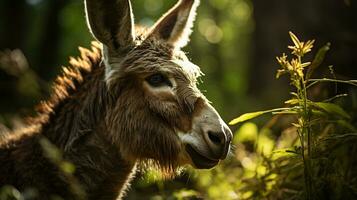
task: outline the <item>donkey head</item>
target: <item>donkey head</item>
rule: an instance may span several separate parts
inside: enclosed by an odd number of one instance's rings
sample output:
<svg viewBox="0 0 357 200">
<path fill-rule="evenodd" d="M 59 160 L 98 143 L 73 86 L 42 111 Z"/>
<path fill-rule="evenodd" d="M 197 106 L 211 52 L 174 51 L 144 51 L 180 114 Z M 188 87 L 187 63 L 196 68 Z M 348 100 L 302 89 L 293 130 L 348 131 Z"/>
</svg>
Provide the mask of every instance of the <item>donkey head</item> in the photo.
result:
<svg viewBox="0 0 357 200">
<path fill-rule="evenodd" d="M 232 133 L 216 111 L 202 93 L 197 88 L 197 79 L 201 74 L 199 68 L 188 60 L 184 53 L 180 50 L 188 41 L 198 4 L 198 0 L 181 0 L 175 6 L 159 19 L 157 23 L 148 30 L 134 26 L 130 0 L 86 0 L 87 21 L 93 36 L 103 44 L 103 60 L 105 67 L 105 80 L 114 103 L 107 111 L 105 121 L 109 131 L 108 138 L 118 147 L 121 154 L 126 161 L 151 160 L 163 169 L 170 171 L 181 165 L 190 164 L 197 168 L 210 168 L 226 157 L 229 150 L 232 137 Z"/>
</svg>

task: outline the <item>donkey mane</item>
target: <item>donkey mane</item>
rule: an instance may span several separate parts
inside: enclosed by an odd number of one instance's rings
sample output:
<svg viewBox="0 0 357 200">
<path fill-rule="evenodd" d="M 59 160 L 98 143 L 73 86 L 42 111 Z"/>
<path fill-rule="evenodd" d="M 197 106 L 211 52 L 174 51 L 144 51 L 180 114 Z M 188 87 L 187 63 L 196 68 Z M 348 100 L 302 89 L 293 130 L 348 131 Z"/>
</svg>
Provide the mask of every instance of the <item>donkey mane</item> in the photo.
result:
<svg viewBox="0 0 357 200">
<path fill-rule="evenodd" d="M 66 99 L 76 92 L 81 85 L 86 82 L 86 79 L 90 76 L 92 71 L 98 70 L 101 66 L 101 48 L 99 43 L 94 40 L 91 44 L 91 50 L 81 47 L 79 47 L 80 56 L 76 58 L 70 57 L 69 63 L 70 65 L 66 67 L 62 67 L 62 73 L 57 76 L 54 81 L 52 85 L 52 91 L 49 97 L 38 104 L 35 108 L 36 112 L 35 116 L 25 118 L 25 123 L 23 127 L 19 127 L 17 130 L 13 131 L 8 130 L 0 133 L 5 137 L 0 141 L 0 145 L 4 142 L 10 143 L 8 142 L 19 140 L 23 136 L 29 136 L 36 133 L 41 132 L 42 126 L 49 122 L 50 118 L 60 110 L 61 104 L 63 104 Z"/>
<path fill-rule="evenodd" d="M 71 65 L 67 67 L 62 67 L 62 73 L 56 77 L 52 87 L 52 91 L 51 95 L 48 100 L 40 103 L 37 108 L 38 112 L 44 115 L 48 115 L 51 113 L 55 112 L 55 107 L 59 106 L 60 102 L 67 98 L 84 82 L 88 75 L 93 71 L 101 67 L 100 65 L 101 59 L 101 48 L 99 42 L 92 42 L 91 50 L 81 47 L 79 47 L 80 56 L 76 58 L 70 56 L 69 64 Z"/>
<path fill-rule="evenodd" d="M 106 89 L 100 81 L 104 68 L 101 63 L 101 45 L 97 42 L 91 42 L 91 50 L 81 47 L 79 47 L 80 56 L 76 58 L 70 57 L 69 63 L 70 65 L 66 67 L 62 67 L 62 73 L 56 77 L 52 87 L 52 92 L 49 98 L 36 106 L 37 116 L 28 119 L 29 124 L 40 124 L 40 132 L 52 123 L 56 123 L 61 124 L 57 128 L 61 130 L 61 134 L 56 134 L 58 130 L 48 131 L 54 135 L 46 135 L 52 141 L 61 141 L 55 145 L 57 145 L 62 149 L 68 149 L 67 145 L 79 135 L 74 134 L 82 127 L 72 127 L 78 119 L 87 130 L 91 122 L 97 121 L 96 117 L 99 117 L 101 112 L 105 109 L 105 101 L 100 104 L 90 105 L 98 100 L 95 98 L 105 98 Z M 102 90 L 101 95 L 91 94 L 87 94 L 87 88 L 89 85 L 97 87 L 96 90 Z M 88 110 L 78 110 L 79 107 L 79 103 L 89 105 Z M 81 112 L 79 113 L 72 113 L 73 110 Z M 79 102 L 75 103 L 74 99 L 78 99 Z M 62 110 L 71 111 L 66 113 Z M 98 82 L 98 84 L 94 84 L 91 82 Z M 62 108 L 65 106 L 69 107 L 66 109 Z M 61 123 L 62 121 L 67 122 L 66 124 Z M 85 100 L 85 102 L 80 102 L 81 100 Z M 80 132 L 85 132 L 85 129 Z M 58 138 L 51 138 L 53 137 L 60 137 Z M 95 90 L 89 90 L 95 92 Z"/>
</svg>

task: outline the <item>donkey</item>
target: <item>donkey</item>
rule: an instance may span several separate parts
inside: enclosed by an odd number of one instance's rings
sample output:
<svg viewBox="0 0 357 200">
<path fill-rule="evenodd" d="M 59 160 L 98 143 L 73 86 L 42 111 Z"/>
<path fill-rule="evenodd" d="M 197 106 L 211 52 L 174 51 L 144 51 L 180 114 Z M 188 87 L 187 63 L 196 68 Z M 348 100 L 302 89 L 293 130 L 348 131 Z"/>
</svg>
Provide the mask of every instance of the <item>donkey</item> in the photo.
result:
<svg viewBox="0 0 357 200">
<path fill-rule="evenodd" d="M 158 167 L 164 175 L 173 176 L 180 166 L 189 165 L 199 169 L 210 169 L 227 157 L 232 137 L 231 131 L 205 97 L 197 88 L 197 79 L 202 74 L 199 67 L 190 62 L 180 49 L 187 44 L 199 2 L 195 0 L 181 0 L 150 28 L 134 26 L 131 4 L 129 0 L 85 0 L 86 17 L 90 32 L 99 43 L 94 42 L 91 50 L 80 48 L 82 57 L 70 60 L 71 66 L 63 69 L 63 74 L 55 80 L 53 95 L 38 107 L 38 115 L 25 127 L 10 134 L 0 141 L 0 186 L 11 185 L 22 191 L 30 187 L 37 191 L 37 199 L 49 199 L 56 195 L 66 199 L 118 199 L 122 198 L 132 178 L 138 163 L 148 163 Z M 45 150 L 46 144 L 52 144 L 60 150 L 63 158 L 75 166 L 73 177 L 69 176 L 48 156 Z M 74 191 L 73 181 L 85 192 L 81 196 Z"/>
</svg>

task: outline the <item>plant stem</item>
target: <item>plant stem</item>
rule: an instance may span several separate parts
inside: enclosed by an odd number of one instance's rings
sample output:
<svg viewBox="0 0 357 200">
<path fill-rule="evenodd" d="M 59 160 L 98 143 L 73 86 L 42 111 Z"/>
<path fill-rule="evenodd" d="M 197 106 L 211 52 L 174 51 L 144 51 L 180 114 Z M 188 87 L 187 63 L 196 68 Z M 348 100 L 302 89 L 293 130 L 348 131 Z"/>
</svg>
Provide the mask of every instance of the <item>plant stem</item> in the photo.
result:
<svg viewBox="0 0 357 200">
<path fill-rule="evenodd" d="M 348 84 L 355 86 L 357 86 L 357 80 L 347 80 L 349 81 L 334 79 L 322 78 L 324 79 L 310 79 L 306 81 L 309 82 L 313 82 L 311 83 L 306 87 L 309 88 L 319 82 L 334 82 Z"/>
<path fill-rule="evenodd" d="M 303 132 L 307 137 L 307 154 L 305 170 L 306 177 L 305 175 L 307 186 L 306 184 L 307 192 L 307 199 L 313 199 L 312 195 L 313 193 L 312 179 L 311 160 L 312 138 L 310 128 L 310 122 L 311 118 L 308 106 L 307 105 L 307 101 L 308 99 L 307 94 L 307 90 L 306 86 L 307 80 L 304 80 L 304 77 L 301 78 L 303 96 L 302 97 L 304 101 L 304 107 L 303 105 L 304 112 L 302 117 L 303 125 Z"/>
<path fill-rule="evenodd" d="M 307 96 L 307 90 L 306 83 L 309 82 L 305 80 L 303 75 L 302 77 L 298 76 L 291 76 L 293 82 L 295 82 L 295 86 L 297 90 L 299 102 L 302 109 L 299 116 L 300 127 L 298 131 L 302 148 L 302 157 L 304 165 L 305 189 L 306 187 L 306 199 L 311 200 L 312 198 L 312 190 L 313 192 L 312 183 L 311 162 L 310 157 L 311 159 L 311 150 L 312 146 L 311 142 L 310 121 L 310 115 L 308 106 L 307 101 L 308 101 Z M 297 56 L 299 64 L 301 65 L 301 56 Z M 307 140 L 307 147 L 305 147 L 305 137 Z"/>
</svg>

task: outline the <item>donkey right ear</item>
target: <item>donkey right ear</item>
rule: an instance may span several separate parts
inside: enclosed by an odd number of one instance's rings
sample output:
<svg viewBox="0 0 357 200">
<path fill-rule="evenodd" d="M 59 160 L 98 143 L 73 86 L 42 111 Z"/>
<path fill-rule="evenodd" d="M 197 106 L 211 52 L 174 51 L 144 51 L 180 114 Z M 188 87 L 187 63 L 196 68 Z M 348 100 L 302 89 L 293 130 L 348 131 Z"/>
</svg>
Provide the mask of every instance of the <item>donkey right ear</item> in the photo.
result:
<svg viewBox="0 0 357 200">
<path fill-rule="evenodd" d="M 104 44 L 110 49 L 119 51 L 128 47 L 134 44 L 134 23 L 130 0 L 85 0 L 85 6 L 87 22 L 89 28 L 93 36 L 99 41 Z"/>
</svg>

